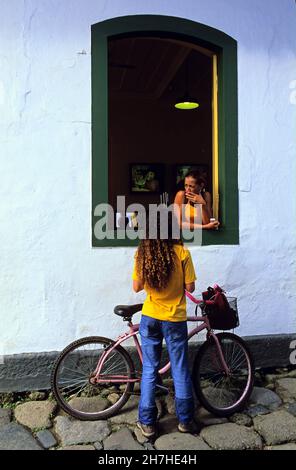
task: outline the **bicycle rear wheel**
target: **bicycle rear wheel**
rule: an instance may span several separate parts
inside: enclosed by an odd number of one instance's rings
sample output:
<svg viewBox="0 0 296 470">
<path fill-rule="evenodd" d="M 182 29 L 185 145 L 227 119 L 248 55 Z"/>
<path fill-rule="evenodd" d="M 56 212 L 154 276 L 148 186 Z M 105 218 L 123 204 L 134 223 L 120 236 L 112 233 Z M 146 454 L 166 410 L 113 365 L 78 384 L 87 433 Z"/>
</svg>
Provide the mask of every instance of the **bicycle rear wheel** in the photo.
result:
<svg viewBox="0 0 296 470">
<path fill-rule="evenodd" d="M 216 335 L 219 341 L 225 361 L 230 371 L 229 375 L 226 374 L 221 361 L 217 346 L 213 337 L 210 338 L 203 344 L 198 352 L 194 362 L 192 379 L 196 394 L 200 402 L 207 410 L 216 415 L 221 416 L 229 416 L 243 408 L 249 398 L 252 391 L 254 380 L 254 368 L 252 356 L 245 342 L 239 337 L 231 333 L 220 333 Z"/>
<path fill-rule="evenodd" d="M 131 358 L 124 348 L 119 345 L 112 351 L 104 363 L 100 375 L 101 380 L 106 378 L 106 382 L 102 382 L 99 384 L 90 383 L 100 358 L 105 351 L 115 343 L 111 339 L 100 337 L 86 337 L 72 343 L 63 350 L 57 359 L 54 365 L 51 378 L 51 382 L 52 390 L 58 403 L 64 411 L 81 420 L 96 420 L 108 418 L 114 414 L 127 402 L 134 387 L 134 383 L 124 380 L 134 378 L 134 366 Z M 111 376 L 120 376 L 120 380 L 114 383 L 110 379 Z"/>
</svg>

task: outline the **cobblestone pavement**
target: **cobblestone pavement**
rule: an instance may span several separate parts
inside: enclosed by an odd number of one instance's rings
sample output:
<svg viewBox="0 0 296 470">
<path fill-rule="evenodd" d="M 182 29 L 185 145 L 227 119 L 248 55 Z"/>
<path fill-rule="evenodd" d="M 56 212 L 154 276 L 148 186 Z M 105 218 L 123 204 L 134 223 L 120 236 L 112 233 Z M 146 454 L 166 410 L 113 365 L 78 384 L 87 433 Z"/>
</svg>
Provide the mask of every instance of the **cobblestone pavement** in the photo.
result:
<svg viewBox="0 0 296 470">
<path fill-rule="evenodd" d="M 264 371 L 256 371 L 255 386 L 247 407 L 243 411 L 228 418 L 219 418 L 210 414 L 204 409 L 197 405 L 195 415 L 199 430 L 196 435 L 178 433 L 173 398 L 171 394 L 156 398 L 159 412 L 158 434 L 154 442 L 144 438 L 136 426 L 139 396 L 133 395 L 123 409 L 116 415 L 107 420 L 95 421 L 80 421 L 72 418 L 59 409 L 48 391 L 17 394 L 0 394 L 0 450 L 40 450 L 44 449 L 63 450 L 198 450 L 222 449 L 233 450 L 253 449 L 276 450 L 296 450 L 296 369 L 289 368 Z"/>
</svg>

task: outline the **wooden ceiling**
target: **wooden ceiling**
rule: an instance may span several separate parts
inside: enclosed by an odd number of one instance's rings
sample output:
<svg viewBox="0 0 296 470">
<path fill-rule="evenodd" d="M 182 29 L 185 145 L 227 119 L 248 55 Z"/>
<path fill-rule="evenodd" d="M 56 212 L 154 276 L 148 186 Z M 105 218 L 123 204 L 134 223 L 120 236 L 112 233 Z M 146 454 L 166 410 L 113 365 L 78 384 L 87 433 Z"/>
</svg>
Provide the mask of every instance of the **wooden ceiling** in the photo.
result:
<svg viewBox="0 0 296 470">
<path fill-rule="evenodd" d="M 109 94 L 110 98 L 134 98 L 158 100 L 172 94 L 179 95 L 184 92 L 186 69 L 191 92 L 204 89 L 208 91 L 211 86 L 211 74 L 212 52 L 199 46 L 178 40 L 153 37 L 131 37 L 122 39 L 110 39 L 108 47 L 108 72 Z"/>
</svg>

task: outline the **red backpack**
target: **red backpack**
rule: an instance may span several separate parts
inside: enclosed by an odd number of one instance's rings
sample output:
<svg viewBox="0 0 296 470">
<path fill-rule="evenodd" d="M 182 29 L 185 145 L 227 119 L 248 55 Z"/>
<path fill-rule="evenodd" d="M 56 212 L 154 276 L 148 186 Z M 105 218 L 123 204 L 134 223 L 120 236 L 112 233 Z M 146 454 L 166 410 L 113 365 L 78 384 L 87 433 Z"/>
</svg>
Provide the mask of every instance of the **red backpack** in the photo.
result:
<svg viewBox="0 0 296 470">
<path fill-rule="evenodd" d="M 224 330 L 229 330 L 235 328 L 239 325 L 239 320 L 237 308 L 236 298 L 227 298 L 224 293 L 223 289 L 216 284 L 215 283 L 214 287 L 208 287 L 207 291 L 202 292 L 203 300 L 211 300 L 213 303 L 210 305 L 206 305 L 205 310 L 210 323 L 211 328 L 215 329 Z"/>
</svg>

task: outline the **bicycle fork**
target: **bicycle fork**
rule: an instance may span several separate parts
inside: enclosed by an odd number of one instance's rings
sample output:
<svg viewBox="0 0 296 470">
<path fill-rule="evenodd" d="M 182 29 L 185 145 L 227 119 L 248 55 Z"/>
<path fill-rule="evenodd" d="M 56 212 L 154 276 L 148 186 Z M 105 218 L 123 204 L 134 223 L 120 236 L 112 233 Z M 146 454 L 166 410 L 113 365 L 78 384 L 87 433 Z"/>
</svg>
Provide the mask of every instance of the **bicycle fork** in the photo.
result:
<svg viewBox="0 0 296 470">
<path fill-rule="evenodd" d="M 211 337 L 214 339 L 218 352 L 218 356 L 221 362 L 221 365 L 224 371 L 226 376 L 229 377 L 231 373 L 229 368 L 225 360 L 224 355 L 222 350 L 221 345 L 218 338 L 215 334 L 211 333 L 209 333 L 207 338 Z"/>
</svg>

